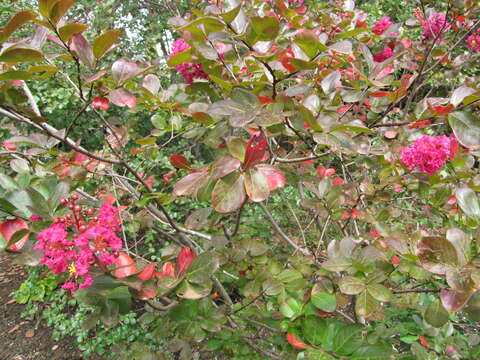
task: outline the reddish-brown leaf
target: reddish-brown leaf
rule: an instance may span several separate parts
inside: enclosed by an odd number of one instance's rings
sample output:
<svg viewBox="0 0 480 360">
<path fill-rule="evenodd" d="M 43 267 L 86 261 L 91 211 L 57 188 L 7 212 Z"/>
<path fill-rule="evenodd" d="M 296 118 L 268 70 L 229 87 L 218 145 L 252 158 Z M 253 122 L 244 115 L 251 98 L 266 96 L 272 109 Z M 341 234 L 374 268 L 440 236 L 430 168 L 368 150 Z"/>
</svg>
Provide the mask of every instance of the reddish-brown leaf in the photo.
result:
<svg viewBox="0 0 480 360">
<path fill-rule="evenodd" d="M 130 276 L 136 273 L 137 272 L 137 268 L 133 259 L 127 254 L 123 252 L 120 252 L 114 264 L 116 268 L 113 274 L 117 278 L 122 278 Z"/>
<path fill-rule="evenodd" d="M 187 170 L 191 170 L 191 168 L 190 164 L 186 158 L 183 155 L 179 154 L 174 154 L 170 156 L 169 160 L 171 165 L 177 168 Z"/>
<path fill-rule="evenodd" d="M 252 136 L 247 144 L 245 154 L 245 158 L 243 167 L 246 170 L 252 167 L 263 160 L 267 153 L 267 146 L 268 148 L 267 140 L 264 134 L 260 132 L 260 134 Z"/>
<path fill-rule="evenodd" d="M 1 223 L 0 224 L 0 232 L 8 243 L 11 239 L 14 234 L 19 231 L 23 229 L 29 230 L 27 223 L 23 219 L 18 218 L 11 220 L 7 220 Z M 20 251 L 28 240 L 28 234 L 27 234 L 21 238 L 21 239 L 10 245 L 6 248 L 11 251 Z"/>
<path fill-rule="evenodd" d="M 186 271 L 195 258 L 196 256 L 195 252 L 190 248 L 188 247 L 183 247 L 178 256 L 176 265 L 175 272 L 179 277 L 183 276 Z"/>
<path fill-rule="evenodd" d="M 286 182 L 285 174 L 279 169 L 273 166 L 269 165 L 259 165 L 255 168 L 266 178 L 268 184 L 269 190 L 272 191 L 284 186 Z"/>
</svg>

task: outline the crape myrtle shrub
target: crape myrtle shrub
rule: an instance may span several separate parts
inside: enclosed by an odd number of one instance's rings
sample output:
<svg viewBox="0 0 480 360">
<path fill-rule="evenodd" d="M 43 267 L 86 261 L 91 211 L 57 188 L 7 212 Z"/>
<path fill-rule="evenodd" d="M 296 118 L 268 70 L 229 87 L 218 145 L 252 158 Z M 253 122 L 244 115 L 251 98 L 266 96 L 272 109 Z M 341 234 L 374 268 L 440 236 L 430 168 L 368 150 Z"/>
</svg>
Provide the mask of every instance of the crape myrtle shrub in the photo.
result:
<svg viewBox="0 0 480 360">
<path fill-rule="evenodd" d="M 121 32 L 113 28 L 91 38 L 88 24 L 66 20 L 73 0 L 41 0 L 35 10 L 18 11 L 0 31 L 0 115 L 13 136 L 3 142 L 0 205 L 4 218 L 0 226 L 2 248 L 18 262 L 41 267 L 56 275 L 59 290 L 94 309 L 85 326 L 115 326 L 134 305 L 155 338 L 170 341 L 170 350 L 183 358 L 213 355 L 230 359 L 476 359 L 480 352 L 477 322 L 479 315 L 478 227 L 480 220 L 478 161 L 480 138 L 478 108 L 480 93 L 474 68 L 480 49 L 479 10 L 474 1 L 418 3 L 401 23 L 388 13 L 373 19 L 352 2 L 268 1 L 196 1 L 184 16 L 173 16 L 168 23 L 178 36 L 163 59 L 135 61 L 129 57 L 112 58 L 112 50 L 122 46 Z M 42 83 L 53 76 L 69 88 L 78 108 L 64 129 L 55 128 L 34 99 L 43 97 Z M 102 144 L 94 151 L 86 149 L 74 131 L 85 118 L 95 119 L 97 130 L 104 132 Z M 137 113 L 149 113 L 152 128 L 146 137 L 128 130 L 129 124 L 146 120 Z M 166 63 L 184 81 L 162 89 L 160 77 Z M 169 156 L 167 169 L 157 166 L 179 139 L 188 140 L 192 148 Z M 34 29 L 27 37 L 14 36 L 26 25 Z M 145 350 L 149 358 L 165 358 L 167 354 Z M 434 80 L 455 79 L 442 88 Z M 108 115 L 119 114 L 114 123 Z"/>
</svg>

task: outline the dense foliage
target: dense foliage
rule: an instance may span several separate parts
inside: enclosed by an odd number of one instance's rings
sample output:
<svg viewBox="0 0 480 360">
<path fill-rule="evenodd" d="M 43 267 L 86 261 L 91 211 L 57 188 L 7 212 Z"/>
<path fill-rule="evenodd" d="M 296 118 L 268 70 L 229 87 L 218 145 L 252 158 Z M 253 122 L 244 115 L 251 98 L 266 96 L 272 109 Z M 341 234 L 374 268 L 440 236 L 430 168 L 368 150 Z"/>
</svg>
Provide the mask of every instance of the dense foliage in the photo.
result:
<svg viewBox="0 0 480 360">
<path fill-rule="evenodd" d="M 403 8 L 397 3 L 340 1 L 277 0 L 164 2 L 157 6 L 149 3 L 105 2 L 95 15 L 89 1 L 39 0 L 37 6 L 15 11 L 0 30 L 0 111 L 4 139 L 0 159 L 0 244 L 17 262 L 36 267 L 15 296 L 33 314 L 37 302 L 51 302 L 43 316 L 53 327 L 75 335 L 80 345 L 94 330 L 100 340 L 96 346 L 81 345 L 86 354 L 111 351 L 128 359 L 168 359 L 175 352 L 183 359 L 206 357 L 233 359 L 475 359 L 479 357 L 480 283 L 478 231 L 480 220 L 478 158 L 480 146 L 479 99 L 480 10 L 474 1 L 408 2 Z M 77 307 L 71 319 L 63 312 L 66 305 Z M 144 15 L 133 21 L 127 16 L 134 10 Z M 109 16 L 110 5 L 120 13 L 116 19 Z"/>
</svg>

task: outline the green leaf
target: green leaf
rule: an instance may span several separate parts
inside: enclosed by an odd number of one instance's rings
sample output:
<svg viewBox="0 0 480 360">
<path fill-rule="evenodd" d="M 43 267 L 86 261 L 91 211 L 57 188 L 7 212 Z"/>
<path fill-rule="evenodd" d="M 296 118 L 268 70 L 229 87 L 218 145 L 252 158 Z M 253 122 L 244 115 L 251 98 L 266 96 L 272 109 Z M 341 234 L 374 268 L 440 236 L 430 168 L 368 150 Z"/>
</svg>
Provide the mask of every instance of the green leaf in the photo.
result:
<svg viewBox="0 0 480 360">
<path fill-rule="evenodd" d="M 480 125 L 478 120 L 474 119 L 473 115 L 469 113 L 465 112 L 461 112 L 457 111 L 449 114 L 448 119 L 450 125 L 456 137 L 461 144 L 466 147 L 475 150 L 480 149 Z"/>
<path fill-rule="evenodd" d="M 340 327 L 333 337 L 332 350 L 335 354 L 342 355 L 350 355 L 355 351 L 362 345 L 363 341 L 362 332 L 362 327 L 351 324 L 345 325 Z"/>
<path fill-rule="evenodd" d="M 38 3 L 39 8 L 39 12 L 46 18 L 48 19 L 50 18 L 50 14 L 54 5 L 60 1 L 61 0 L 39 0 Z"/>
<path fill-rule="evenodd" d="M 367 286 L 367 290 L 372 296 L 374 298 L 379 301 L 386 302 L 391 301 L 392 299 L 392 291 L 383 285 L 379 284 L 371 284 Z"/>
<path fill-rule="evenodd" d="M 93 53 L 96 59 L 100 59 L 114 44 L 120 36 L 121 32 L 120 30 L 109 30 L 96 38 L 93 43 L 92 46 Z"/>
<path fill-rule="evenodd" d="M 376 305 L 375 299 L 373 298 L 369 292 L 365 290 L 356 297 L 355 308 L 356 314 L 363 317 L 367 317 L 369 316 L 374 312 Z"/>
<path fill-rule="evenodd" d="M 26 71 L 6 71 L 8 72 L 0 73 L 0 81 L 3 80 L 29 80 L 33 78 L 35 76 L 31 73 Z"/>
<path fill-rule="evenodd" d="M 268 16 L 264 17 L 255 16 L 251 18 L 251 24 L 253 29 L 257 36 L 257 41 L 269 41 L 275 39 L 279 32 L 280 28 L 280 24 L 278 18 Z"/>
<path fill-rule="evenodd" d="M 211 252 L 205 252 L 198 255 L 190 265 L 186 274 L 186 278 L 189 282 L 198 284 L 207 283 L 217 268 L 217 264 Z"/>
<path fill-rule="evenodd" d="M 303 326 L 303 330 L 302 328 L 304 338 L 310 343 L 315 345 L 322 346 L 324 343 L 328 332 L 328 328 L 324 319 L 321 319 L 315 316 L 308 316 L 304 319 Z"/>
<path fill-rule="evenodd" d="M 313 295 L 312 294 L 311 300 L 314 306 L 325 312 L 334 312 L 337 306 L 337 303 L 335 295 L 324 292 L 320 292 Z"/>
<path fill-rule="evenodd" d="M 437 299 L 430 303 L 425 312 L 424 316 L 427 323 L 434 327 L 439 328 L 443 326 L 449 319 L 449 315 L 442 305 L 440 301 Z"/>
<path fill-rule="evenodd" d="M 79 23 L 73 23 L 62 26 L 58 31 L 59 31 L 60 39 L 65 42 L 67 42 L 71 39 L 73 35 L 83 33 L 88 27 L 87 25 Z"/>
<path fill-rule="evenodd" d="M 3 51 L 0 57 L 0 61 L 5 62 L 11 63 L 20 62 L 28 62 L 43 61 L 44 57 L 42 53 L 36 50 L 28 48 L 18 48 L 10 47 Z"/>
<path fill-rule="evenodd" d="M 0 32 L 0 44 L 4 43 L 9 37 L 11 35 L 24 24 L 36 18 L 35 12 L 28 10 L 20 11 L 14 14 L 12 18 L 5 24 L 3 28 Z"/>
<path fill-rule="evenodd" d="M 225 13 L 220 14 L 220 15 L 227 24 L 231 24 L 235 19 L 239 13 L 241 9 L 241 4 L 231 10 Z"/>
<path fill-rule="evenodd" d="M 318 36 L 312 31 L 304 29 L 302 32 L 300 32 L 295 36 L 294 43 L 298 45 L 305 54 L 311 59 L 312 59 L 320 52 L 328 51 L 328 47 L 327 47 L 319 41 Z"/>
<path fill-rule="evenodd" d="M 475 192 L 471 189 L 467 187 L 462 187 L 456 189 L 455 195 L 459 205 L 462 210 L 467 216 L 476 221 L 480 221 L 480 204 L 477 196 Z"/>
<path fill-rule="evenodd" d="M 287 300 L 281 303 L 279 309 L 281 314 L 288 318 L 292 318 L 297 316 L 301 314 L 302 308 L 302 304 L 295 299 L 293 298 L 288 298 Z"/>
<path fill-rule="evenodd" d="M 51 9 L 50 14 L 50 18 L 51 22 L 55 25 L 57 25 L 61 19 L 70 8 L 71 7 L 76 3 L 76 0 L 59 0 L 59 1 L 55 3 Z"/>
<path fill-rule="evenodd" d="M 365 281 L 361 279 L 350 276 L 345 276 L 340 280 L 338 284 L 340 289 L 344 294 L 351 295 L 356 295 L 360 293 L 365 290 Z"/>
<path fill-rule="evenodd" d="M 212 205 L 217 212 L 224 213 L 232 212 L 240 208 L 246 199 L 246 195 L 244 183 L 244 176 L 233 173 L 217 181 L 212 193 Z"/>
<path fill-rule="evenodd" d="M 382 344 L 374 344 L 372 345 L 366 345 L 361 347 L 354 352 L 349 359 L 356 360 L 383 360 L 390 359 L 390 355 L 392 354 L 392 350 L 389 346 Z"/>
<path fill-rule="evenodd" d="M 302 274 L 298 271 L 294 269 L 286 269 L 281 272 L 276 276 L 277 280 L 283 283 L 288 283 L 303 279 L 303 278 Z"/>
</svg>

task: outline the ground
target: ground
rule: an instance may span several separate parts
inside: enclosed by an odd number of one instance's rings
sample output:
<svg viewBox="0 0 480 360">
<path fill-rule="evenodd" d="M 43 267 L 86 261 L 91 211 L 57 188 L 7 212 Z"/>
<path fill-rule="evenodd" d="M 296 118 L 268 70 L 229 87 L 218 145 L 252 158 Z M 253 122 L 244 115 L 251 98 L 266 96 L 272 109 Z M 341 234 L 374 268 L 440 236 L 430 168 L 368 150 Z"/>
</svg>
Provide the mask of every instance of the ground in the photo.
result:
<svg viewBox="0 0 480 360">
<path fill-rule="evenodd" d="M 29 321 L 22 318 L 21 314 L 24 309 L 24 305 L 17 304 L 13 299 L 11 293 L 19 287 L 26 275 L 21 266 L 12 264 L 8 256 L 0 256 L 0 334 L 2 334 L 2 340 L 0 343 L 0 360 L 79 360 L 84 359 L 77 350 L 71 338 L 67 337 L 58 341 L 53 340 L 51 336 L 51 330 L 41 323 L 36 328 L 36 320 Z"/>
</svg>

